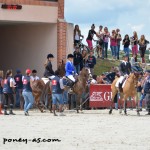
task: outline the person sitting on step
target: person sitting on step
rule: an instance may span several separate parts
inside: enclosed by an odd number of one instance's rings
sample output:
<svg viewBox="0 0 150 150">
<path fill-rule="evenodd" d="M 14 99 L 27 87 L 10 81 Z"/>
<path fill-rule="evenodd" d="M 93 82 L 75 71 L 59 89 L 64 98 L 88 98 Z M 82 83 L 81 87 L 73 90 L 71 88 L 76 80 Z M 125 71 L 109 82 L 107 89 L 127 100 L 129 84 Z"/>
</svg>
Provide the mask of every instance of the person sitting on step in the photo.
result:
<svg viewBox="0 0 150 150">
<path fill-rule="evenodd" d="M 129 61 L 128 63 L 128 55 L 124 55 L 123 58 L 124 59 L 120 64 L 119 70 L 121 75 L 117 82 L 116 83 L 116 87 L 119 88 L 120 92 L 122 88 L 122 84 L 124 83 L 122 83 L 128 76 L 131 72 L 131 65 Z"/>
</svg>

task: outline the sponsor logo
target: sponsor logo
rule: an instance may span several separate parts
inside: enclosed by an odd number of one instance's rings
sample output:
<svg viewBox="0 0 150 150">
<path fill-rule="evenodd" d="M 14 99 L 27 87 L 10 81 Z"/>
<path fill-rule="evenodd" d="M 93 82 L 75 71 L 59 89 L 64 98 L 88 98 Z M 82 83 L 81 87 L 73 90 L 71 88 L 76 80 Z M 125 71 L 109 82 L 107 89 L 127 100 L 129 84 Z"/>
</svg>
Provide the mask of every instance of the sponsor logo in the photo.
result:
<svg viewBox="0 0 150 150">
<path fill-rule="evenodd" d="M 23 82 L 24 86 L 25 85 L 28 83 L 27 79 L 24 79 Z"/>
<path fill-rule="evenodd" d="M 8 80 L 6 78 L 4 81 L 4 84 L 7 84 Z"/>
<path fill-rule="evenodd" d="M 52 80 L 52 85 L 57 85 L 57 81 L 56 80 Z"/>
<path fill-rule="evenodd" d="M 112 96 L 112 92 L 92 92 L 91 96 L 90 97 L 90 101 L 110 101 Z"/>
</svg>

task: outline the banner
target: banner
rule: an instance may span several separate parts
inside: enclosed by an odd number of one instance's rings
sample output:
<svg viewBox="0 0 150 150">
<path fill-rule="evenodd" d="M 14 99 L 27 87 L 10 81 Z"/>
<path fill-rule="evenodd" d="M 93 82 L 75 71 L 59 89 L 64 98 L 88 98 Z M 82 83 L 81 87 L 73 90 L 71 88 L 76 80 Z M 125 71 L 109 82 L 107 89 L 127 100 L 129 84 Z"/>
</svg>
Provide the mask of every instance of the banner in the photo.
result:
<svg viewBox="0 0 150 150">
<path fill-rule="evenodd" d="M 95 108 L 99 108 L 110 107 L 111 101 L 112 92 L 111 91 L 111 85 L 97 84 L 95 85 L 90 85 L 90 107 L 93 108 L 93 107 Z"/>
<path fill-rule="evenodd" d="M 111 102 L 112 93 L 111 90 L 111 85 L 99 84 L 95 84 L 97 85 L 90 85 L 90 102 L 89 104 L 90 108 L 110 108 Z M 127 107 L 131 107 L 132 104 L 132 107 L 135 107 L 135 103 L 132 98 L 132 101 L 128 101 L 127 105 L 129 106 Z M 120 101 L 119 102 L 120 104 Z"/>
</svg>

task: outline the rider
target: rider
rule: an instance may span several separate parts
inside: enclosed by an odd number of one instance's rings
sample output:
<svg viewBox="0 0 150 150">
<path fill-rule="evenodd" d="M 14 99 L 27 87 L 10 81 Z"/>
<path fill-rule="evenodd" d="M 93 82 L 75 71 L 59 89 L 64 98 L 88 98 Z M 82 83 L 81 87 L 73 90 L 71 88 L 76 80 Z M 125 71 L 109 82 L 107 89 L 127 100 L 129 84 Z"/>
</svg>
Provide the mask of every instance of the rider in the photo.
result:
<svg viewBox="0 0 150 150">
<path fill-rule="evenodd" d="M 121 91 L 122 87 L 122 83 L 124 79 L 128 77 L 128 76 L 131 72 L 131 65 L 129 61 L 128 63 L 128 55 L 124 55 L 123 57 L 124 59 L 120 64 L 119 70 L 121 74 L 121 75 L 117 82 L 116 83 L 116 87 L 120 89 Z"/>
<path fill-rule="evenodd" d="M 54 76 L 54 72 L 52 68 L 52 63 L 50 62 L 52 62 L 54 57 L 53 54 L 48 54 L 47 56 L 47 60 L 45 66 L 45 68 L 44 77 L 52 79 Z"/>
<path fill-rule="evenodd" d="M 73 60 L 74 56 L 72 54 L 68 54 L 67 59 L 68 59 L 65 66 L 66 76 L 67 77 L 72 81 L 71 86 L 70 84 L 71 88 L 74 84 L 75 82 L 75 80 L 74 76 L 76 72 L 75 73 L 75 68 L 73 64 Z"/>
</svg>

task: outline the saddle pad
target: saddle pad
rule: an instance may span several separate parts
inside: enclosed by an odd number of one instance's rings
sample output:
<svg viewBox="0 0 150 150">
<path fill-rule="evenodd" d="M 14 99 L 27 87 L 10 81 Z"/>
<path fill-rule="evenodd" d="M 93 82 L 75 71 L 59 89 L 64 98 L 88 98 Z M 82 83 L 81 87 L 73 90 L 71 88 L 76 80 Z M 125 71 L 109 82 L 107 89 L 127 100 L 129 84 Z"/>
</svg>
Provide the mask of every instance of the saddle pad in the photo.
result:
<svg viewBox="0 0 150 150">
<path fill-rule="evenodd" d="M 47 78 L 40 78 L 44 81 L 45 85 L 48 81 L 49 83 L 49 79 Z"/>
<path fill-rule="evenodd" d="M 124 80 L 126 81 L 123 82 L 122 88 L 124 88 L 126 82 L 128 78 Z"/>
</svg>

